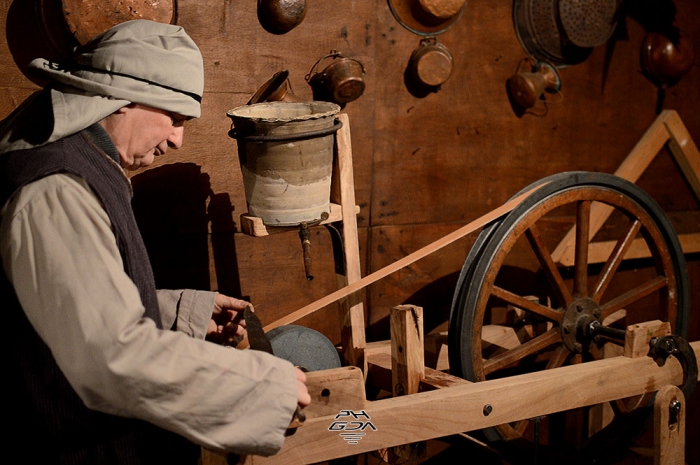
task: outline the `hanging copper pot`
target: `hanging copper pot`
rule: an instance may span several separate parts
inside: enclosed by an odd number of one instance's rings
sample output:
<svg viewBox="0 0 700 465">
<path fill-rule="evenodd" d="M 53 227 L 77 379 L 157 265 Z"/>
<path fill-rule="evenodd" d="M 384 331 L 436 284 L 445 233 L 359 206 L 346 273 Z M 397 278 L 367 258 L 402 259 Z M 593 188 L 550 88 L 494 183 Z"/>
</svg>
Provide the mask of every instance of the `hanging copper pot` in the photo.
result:
<svg viewBox="0 0 700 465">
<path fill-rule="evenodd" d="M 409 61 L 409 69 L 413 78 L 419 83 L 425 86 L 433 87 L 437 87 L 445 83 L 449 78 L 452 72 L 453 66 L 453 58 L 447 47 L 437 41 L 434 37 L 429 37 L 422 40 L 418 48 L 414 50 Z"/>
<path fill-rule="evenodd" d="M 257 11 L 259 21 L 263 28 L 269 32 L 275 34 L 283 34 L 289 32 L 303 21 L 306 15 L 306 0 L 258 0 Z"/>
<path fill-rule="evenodd" d="M 347 57 L 335 50 L 331 50 L 331 52 L 320 59 L 315 63 L 305 78 L 308 83 L 312 88 L 315 100 L 321 100 L 333 102 L 341 105 L 355 100 L 361 96 L 365 87 L 364 79 L 365 69 L 361 62 L 353 58 Z M 325 59 L 332 59 L 321 72 L 315 72 L 316 67 Z"/>
</svg>

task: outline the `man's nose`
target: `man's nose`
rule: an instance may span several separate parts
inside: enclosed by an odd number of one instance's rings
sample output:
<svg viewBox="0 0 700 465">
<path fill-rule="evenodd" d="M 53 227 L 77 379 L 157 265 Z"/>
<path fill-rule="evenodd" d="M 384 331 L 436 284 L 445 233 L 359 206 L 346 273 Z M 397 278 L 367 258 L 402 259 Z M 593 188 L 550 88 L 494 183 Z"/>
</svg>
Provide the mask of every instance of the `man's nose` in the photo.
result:
<svg viewBox="0 0 700 465">
<path fill-rule="evenodd" d="M 181 127 L 174 127 L 170 135 L 167 140 L 169 146 L 173 148 L 178 149 L 182 146 L 184 133 L 184 127 L 180 126 Z"/>
</svg>

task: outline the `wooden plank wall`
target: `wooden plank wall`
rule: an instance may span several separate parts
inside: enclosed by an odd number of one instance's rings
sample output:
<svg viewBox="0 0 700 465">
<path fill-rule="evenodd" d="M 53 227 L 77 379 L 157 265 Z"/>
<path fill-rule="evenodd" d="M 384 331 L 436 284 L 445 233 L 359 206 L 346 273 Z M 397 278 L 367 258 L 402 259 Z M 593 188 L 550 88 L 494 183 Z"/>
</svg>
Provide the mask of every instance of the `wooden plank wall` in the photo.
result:
<svg viewBox="0 0 700 465">
<path fill-rule="evenodd" d="M 265 325 L 333 291 L 336 287 L 329 230 L 319 226 L 312 230 L 312 250 L 316 280 L 305 280 L 300 240 L 294 231 L 257 239 L 240 234 L 239 215 L 247 211 L 235 142 L 226 135 L 231 124 L 225 112 L 244 103 L 277 70 L 288 69 L 294 94 L 308 100 L 312 93 L 304 78 L 316 60 L 334 48 L 361 61 L 367 70 L 365 94 L 345 107 L 351 123 L 360 246 L 365 276 L 440 237 L 497 206 L 526 185 L 549 174 L 573 170 L 613 172 L 655 118 L 656 89 L 640 72 L 639 56 L 644 30 L 635 21 L 627 20 L 628 37 L 610 49 L 598 46 L 584 63 L 561 69 L 562 92 L 537 105 L 532 114 L 516 115 L 509 104 L 504 85 L 526 55 L 512 28 L 512 0 L 471 0 L 460 22 L 437 38 L 454 54 L 454 73 L 438 92 L 414 96 L 404 81 L 405 66 L 421 38 L 400 27 L 384 0 L 308 0 L 308 13 L 301 25 L 285 35 L 271 35 L 258 24 L 255 1 L 217 0 L 177 0 L 177 23 L 185 27 L 201 48 L 204 57 L 206 85 L 201 118 L 187 124 L 185 146 L 157 160 L 155 166 L 133 177 L 137 208 L 160 286 L 208 288 L 246 297 L 254 303 Z M 387 338 L 389 309 L 403 302 L 425 307 L 426 332 L 443 328 L 457 276 L 474 237 L 469 237 L 371 286 L 365 293 L 369 339 Z M 37 87 L 20 70 L 34 56 L 56 57 L 36 21 L 35 4 L 51 4 L 50 0 L 0 0 L 0 118 L 4 117 Z M 696 48 L 696 66 L 666 94 L 665 108 L 677 110 L 697 144 L 700 140 L 700 1 L 676 0 L 678 25 Z M 669 213 L 700 209 L 669 155 L 663 151 L 639 182 Z M 689 255 L 689 271 L 694 291 L 690 339 L 700 339 L 700 258 Z M 301 321 L 338 341 L 337 309 L 333 306 Z M 690 421 L 689 432 L 698 429 L 697 413 Z M 698 465 L 697 455 L 685 460 Z M 698 410 L 697 394 L 691 409 Z"/>
</svg>

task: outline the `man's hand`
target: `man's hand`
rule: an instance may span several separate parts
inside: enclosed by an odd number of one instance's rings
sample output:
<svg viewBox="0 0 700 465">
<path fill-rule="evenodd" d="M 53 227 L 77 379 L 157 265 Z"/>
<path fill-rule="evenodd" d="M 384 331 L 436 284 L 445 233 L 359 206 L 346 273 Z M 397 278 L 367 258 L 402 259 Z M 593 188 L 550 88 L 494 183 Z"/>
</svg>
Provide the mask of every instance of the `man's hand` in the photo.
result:
<svg viewBox="0 0 700 465">
<path fill-rule="evenodd" d="M 249 302 L 217 293 L 215 297 L 214 308 L 210 322 L 207 331 L 206 339 L 219 344 L 234 346 L 244 337 L 246 325 L 243 316 L 243 311 L 247 306 L 254 307 Z"/>
</svg>

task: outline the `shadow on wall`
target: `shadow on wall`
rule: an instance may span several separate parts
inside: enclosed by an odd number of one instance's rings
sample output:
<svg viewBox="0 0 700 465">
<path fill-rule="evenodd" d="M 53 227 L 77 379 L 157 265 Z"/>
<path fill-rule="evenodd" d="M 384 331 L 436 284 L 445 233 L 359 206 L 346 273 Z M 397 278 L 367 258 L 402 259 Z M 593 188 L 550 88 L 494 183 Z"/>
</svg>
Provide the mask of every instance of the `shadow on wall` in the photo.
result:
<svg viewBox="0 0 700 465">
<path fill-rule="evenodd" d="M 68 32 L 68 28 L 63 15 L 61 3 L 56 1 L 36 1 L 14 0 L 8 10 L 6 24 L 6 35 L 9 49 L 15 63 L 22 73 L 36 84 L 43 85 L 43 81 L 33 76 L 27 76 L 27 66 L 34 58 L 44 58 L 49 60 L 61 62 L 66 60 L 70 55 L 72 48 L 77 45 Z"/>
<path fill-rule="evenodd" d="M 240 297 L 240 281 L 238 271 L 234 238 L 236 226 L 231 214 L 233 210 L 228 194 L 214 194 L 211 189 L 209 176 L 201 171 L 201 167 L 193 163 L 176 163 L 148 170 L 133 177 L 134 198 L 132 202 L 136 218 L 152 263 L 157 287 L 165 289 L 177 289 L 186 288 L 202 290 L 209 290 L 215 286 L 220 292 Z M 209 236 L 211 229 L 212 255 L 215 266 L 210 267 Z M 210 273 L 213 267 L 216 279 L 212 281 Z"/>
</svg>

